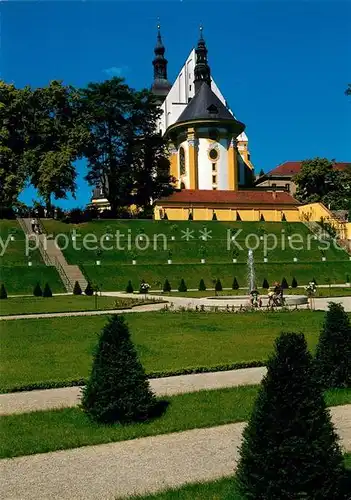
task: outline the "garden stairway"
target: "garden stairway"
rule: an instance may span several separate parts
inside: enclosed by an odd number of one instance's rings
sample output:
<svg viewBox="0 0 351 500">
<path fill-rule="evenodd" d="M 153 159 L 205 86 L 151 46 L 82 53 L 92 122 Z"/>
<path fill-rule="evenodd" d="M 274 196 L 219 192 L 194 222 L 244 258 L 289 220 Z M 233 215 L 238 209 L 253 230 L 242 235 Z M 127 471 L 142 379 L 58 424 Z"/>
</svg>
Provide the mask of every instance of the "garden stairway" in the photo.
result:
<svg viewBox="0 0 351 500">
<path fill-rule="evenodd" d="M 72 265 L 68 264 L 61 250 L 52 239 L 48 239 L 44 229 L 41 224 L 42 233 L 38 235 L 34 235 L 32 230 L 30 218 L 18 218 L 18 221 L 22 229 L 27 236 L 37 238 L 38 244 L 38 248 L 44 261 L 47 266 L 54 266 L 57 270 L 62 281 L 67 291 L 72 293 L 76 280 L 83 291 L 87 285 L 87 281 L 80 269 L 78 265 Z"/>
</svg>

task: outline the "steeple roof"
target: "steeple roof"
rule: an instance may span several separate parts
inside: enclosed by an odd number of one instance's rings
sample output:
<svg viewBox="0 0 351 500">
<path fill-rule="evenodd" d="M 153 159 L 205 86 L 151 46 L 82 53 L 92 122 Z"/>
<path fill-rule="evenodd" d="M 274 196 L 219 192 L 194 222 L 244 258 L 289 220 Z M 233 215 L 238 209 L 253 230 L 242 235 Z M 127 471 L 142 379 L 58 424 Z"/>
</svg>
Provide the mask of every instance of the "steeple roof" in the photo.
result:
<svg viewBox="0 0 351 500">
<path fill-rule="evenodd" d="M 234 120 L 234 117 L 206 83 L 203 83 L 199 90 L 181 114 L 177 121 L 177 123 L 185 122 L 195 120 Z"/>
<path fill-rule="evenodd" d="M 155 95 L 160 97 L 165 98 L 171 88 L 171 85 L 167 78 L 167 66 L 168 62 L 164 56 L 165 52 L 165 48 L 163 44 L 160 29 L 160 25 L 158 25 L 157 39 L 154 51 L 155 56 L 153 61 L 154 71 L 154 81 L 152 85 L 151 90 Z"/>
</svg>

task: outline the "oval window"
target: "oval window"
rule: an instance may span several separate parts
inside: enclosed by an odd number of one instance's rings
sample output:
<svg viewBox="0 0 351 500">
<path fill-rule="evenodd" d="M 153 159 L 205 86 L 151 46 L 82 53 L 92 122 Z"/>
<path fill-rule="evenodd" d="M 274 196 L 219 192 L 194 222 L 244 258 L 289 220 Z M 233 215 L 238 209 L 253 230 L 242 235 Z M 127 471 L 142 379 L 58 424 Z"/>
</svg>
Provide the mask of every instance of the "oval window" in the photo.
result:
<svg viewBox="0 0 351 500">
<path fill-rule="evenodd" d="M 211 149 L 209 153 L 209 156 L 211 160 L 217 160 L 218 158 L 218 153 L 217 149 Z"/>
</svg>

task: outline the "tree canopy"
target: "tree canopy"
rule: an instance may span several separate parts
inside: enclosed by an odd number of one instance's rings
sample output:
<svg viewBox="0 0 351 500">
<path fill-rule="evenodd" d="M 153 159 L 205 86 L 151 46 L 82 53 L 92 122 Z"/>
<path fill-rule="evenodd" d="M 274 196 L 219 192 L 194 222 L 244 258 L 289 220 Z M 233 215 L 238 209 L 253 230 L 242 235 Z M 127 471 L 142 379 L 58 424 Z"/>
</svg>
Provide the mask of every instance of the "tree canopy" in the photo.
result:
<svg viewBox="0 0 351 500">
<path fill-rule="evenodd" d="M 155 130 L 161 112 L 149 90 L 137 91 L 131 88 L 120 77 L 102 82 L 88 84 L 86 88 L 80 89 L 65 85 L 59 81 L 53 81 L 46 87 L 33 89 L 29 87 L 19 89 L 0 80 L 0 114 L 1 126 L 0 161 L 0 205 L 7 207 L 15 206 L 19 195 L 26 185 L 34 185 L 49 210 L 53 199 L 66 198 L 68 193 L 75 195 L 77 175 L 75 161 L 80 158 L 86 158 L 88 165 L 87 181 L 92 185 L 99 185 L 108 199 L 113 211 L 133 203 L 145 210 L 149 208 L 154 198 L 167 194 L 172 190 L 168 158 L 165 140 Z"/>
<path fill-rule="evenodd" d="M 316 157 L 318 158 L 303 160 L 300 172 L 293 178 L 297 186 L 296 197 L 303 202 L 321 202 L 332 209 L 337 210 L 343 209 L 350 210 L 351 190 L 351 167 L 344 170 L 337 170 L 335 167 L 335 161 Z"/>
</svg>

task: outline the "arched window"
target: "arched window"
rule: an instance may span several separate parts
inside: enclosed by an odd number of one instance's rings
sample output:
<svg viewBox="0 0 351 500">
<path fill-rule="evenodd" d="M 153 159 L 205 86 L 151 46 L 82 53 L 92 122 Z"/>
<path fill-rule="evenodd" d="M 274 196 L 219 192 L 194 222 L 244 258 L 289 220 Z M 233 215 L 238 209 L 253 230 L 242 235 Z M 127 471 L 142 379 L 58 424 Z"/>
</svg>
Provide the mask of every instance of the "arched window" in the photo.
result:
<svg viewBox="0 0 351 500">
<path fill-rule="evenodd" d="M 180 176 L 185 175 L 186 171 L 186 167 L 185 152 L 183 147 L 180 147 L 179 152 L 179 158 L 180 172 Z"/>
</svg>

